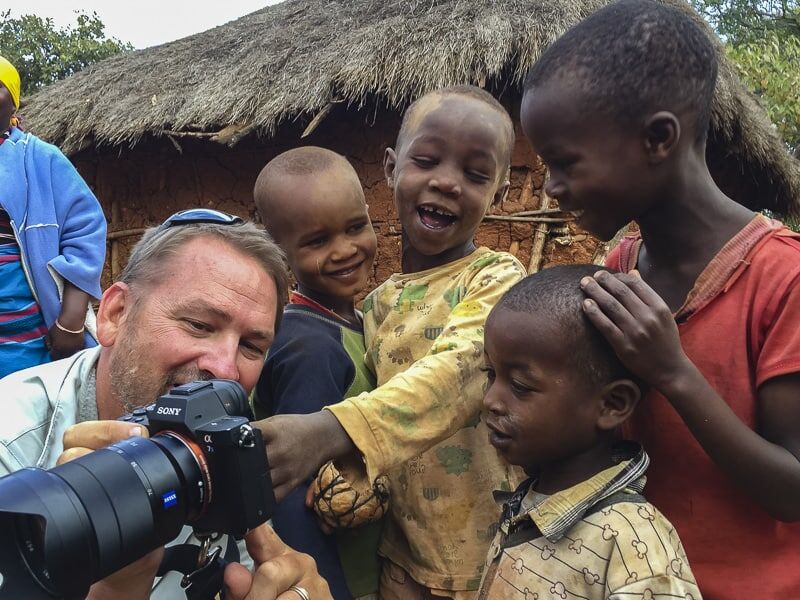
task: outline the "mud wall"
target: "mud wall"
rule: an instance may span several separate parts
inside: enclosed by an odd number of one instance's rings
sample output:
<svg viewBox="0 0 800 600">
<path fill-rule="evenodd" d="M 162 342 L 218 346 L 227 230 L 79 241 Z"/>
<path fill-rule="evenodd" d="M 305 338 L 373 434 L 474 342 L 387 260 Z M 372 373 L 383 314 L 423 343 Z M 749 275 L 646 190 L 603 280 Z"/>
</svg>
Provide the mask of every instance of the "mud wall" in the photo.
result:
<svg viewBox="0 0 800 600">
<path fill-rule="evenodd" d="M 399 115 L 389 113 L 368 115 L 363 112 L 337 109 L 309 137 L 301 138 L 301 128 L 293 124 L 285 125 L 278 136 L 268 141 L 246 140 L 231 148 L 207 140 L 183 137 L 145 141 L 132 149 L 92 150 L 76 155 L 74 162 L 100 200 L 108 220 L 109 243 L 102 285 L 104 289 L 119 274 L 143 228 L 157 224 L 176 211 L 191 207 L 211 207 L 257 220 L 252 198 L 252 188 L 259 171 L 267 161 L 284 150 L 305 144 L 328 147 L 346 156 L 356 168 L 364 188 L 379 242 L 373 285 L 399 269 L 400 231 L 382 169 L 383 150 L 393 143 L 399 124 Z M 598 243 L 568 223 L 486 220 L 476 236 L 478 244 L 513 252 L 528 268 L 536 230 L 540 227 L 541 265 L 590 261 Z M 507 201 L 492 214 L 504 217 L 541 208 L 545 169 L 529 148 L 519 129 L 518 108 L 512 105 L 517 131 L 517 141 L 512 161 L 511 188 Z M 554 214 L 533 217 L 559 218 L 563 215 Z"/>
</svg>

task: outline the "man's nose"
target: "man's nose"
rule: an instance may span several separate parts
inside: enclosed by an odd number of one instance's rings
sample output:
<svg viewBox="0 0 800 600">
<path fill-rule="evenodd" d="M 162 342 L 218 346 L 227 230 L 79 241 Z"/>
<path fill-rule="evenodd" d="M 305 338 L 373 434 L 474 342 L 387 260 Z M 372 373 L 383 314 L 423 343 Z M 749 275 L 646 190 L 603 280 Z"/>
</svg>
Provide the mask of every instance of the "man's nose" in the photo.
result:
<svg viewBox="0 0 800 600">
<path fill-rule="evenodd" d="M 238 351 L 238 340 L 218 340 L 198 359 L 197 364 L 199 370 L 208 372 L 212 374 L 214 378 L 238 381 L 240 377 L 239 369 L 237 365 Z"/>
</svg>

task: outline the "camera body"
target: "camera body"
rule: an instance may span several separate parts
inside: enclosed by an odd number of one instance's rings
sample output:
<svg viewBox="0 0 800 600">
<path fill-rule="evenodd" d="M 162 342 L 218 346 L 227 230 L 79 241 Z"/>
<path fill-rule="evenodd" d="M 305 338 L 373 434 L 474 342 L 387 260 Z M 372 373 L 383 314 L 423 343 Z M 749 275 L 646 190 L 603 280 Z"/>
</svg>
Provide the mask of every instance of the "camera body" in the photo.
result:
<svg viewBox="0 0 800 600">
<path fill-rule="evenodd" d="M 264 444 L 260 432 L 249 425 L 251 415 L 246 393 L 236 381 L 208 380 L 177 386 L 148 406 L 137 409 L 120 419 L 148 428 L 151 438 L 131 437 L 46 471 L 30 467 L 0 478 L 0 598 L 38 600 L 58 598 L 74 600 L 85 598 L 90 585 L 174 539 L 186 524 L 200 534 L 224 533 L 238 538 L 269 519 L 275 503 Z"/>
<path fill-rule="evenodd" d="M 260 430 L 251 428 L 248 401 L 238 383 L 226 380 L 194 381 L 175 387 L 152 403 L 123 416 L 119 420 L 139 424 L 147 428 L 152 438 L 165 435 L 172 435 L 186 445 L 196 458 L 201 475 L 195 486 L 185 492 L 195 497 L 188 499 L 191 506 L 199 507 L 199 511 L 190 512 L 188 524 L 201 533 L 223 533 L 239 537 L 267 520 L 274 510 L 275 502 L 264 445 Z M 166 508 L 179 502 L 177 489 L 174 497 L 167 491 L 161 499 Z"/>
</svg>

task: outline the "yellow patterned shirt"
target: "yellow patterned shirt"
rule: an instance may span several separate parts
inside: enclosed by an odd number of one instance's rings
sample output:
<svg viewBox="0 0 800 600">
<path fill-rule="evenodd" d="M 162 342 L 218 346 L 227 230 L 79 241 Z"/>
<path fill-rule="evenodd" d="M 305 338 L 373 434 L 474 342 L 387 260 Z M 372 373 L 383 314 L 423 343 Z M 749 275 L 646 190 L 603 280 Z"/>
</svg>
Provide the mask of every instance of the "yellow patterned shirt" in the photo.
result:
<svg viewBox="0 0 800 600">
<path fill-rule="evenodd" d="M 701 596 L 676 530 L 662 514 L 639 494 L 645 483 L 644 473 L 650 460 L 638 444 L 624 443 L 628 459 L 571 488 L 550 496 L 540 496 L 533 491 L 531 481 L 526 482 L 505 503 L 499 531 L 489 550 L 487 565 L 478 598 L 484 600 L 700 600 Z"/>
<path fill-rule="evenodd" d="M 367 347 L 367 365 L 374 370 L 379 388 L 330 407 L 364 456 L 370 479 L 385 473 L 390 478 L 391 508 L 380 552 L 410 573 L 416 581 L 437 591 L 477 590 L 489 542 L 494 536 L 497 513 L 491 491 L 497 489 L 513 490 L 520 479 L 516 469 L 505 464 L 488 442 L 488 432 L 480 417 L 485 378 L 479 369 L 483 363 L 483 330 L 487 315 L 504 293 L 525 275 L 523 267 L 512 255 L 481 248 L 467 257 L 438 268 L 411 274 L 395 274 L 368 297 L 364 304 L 364 322 Z"/>
</svg>

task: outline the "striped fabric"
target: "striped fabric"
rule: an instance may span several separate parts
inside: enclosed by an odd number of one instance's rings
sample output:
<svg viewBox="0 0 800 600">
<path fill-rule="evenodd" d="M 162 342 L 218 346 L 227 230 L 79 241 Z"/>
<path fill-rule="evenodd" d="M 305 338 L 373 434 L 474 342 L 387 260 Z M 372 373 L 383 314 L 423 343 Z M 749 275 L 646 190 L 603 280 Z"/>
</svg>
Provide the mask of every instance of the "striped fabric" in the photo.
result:
<svg viewBox="0 0 800 600">
<path fill-rule="evenodd" d="M 47 328 L 24 273 L 19 248 L 8 215 L 5 210 L 0 209 L 0 377 L 21 369 L 37 365 L 51 360 L 45 344 Z"/>
</svg>

